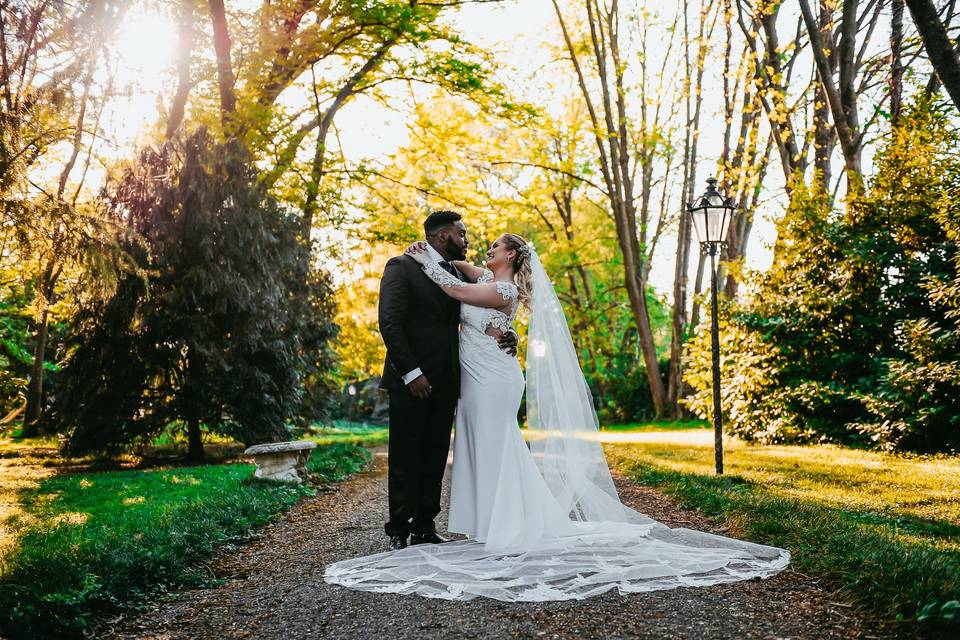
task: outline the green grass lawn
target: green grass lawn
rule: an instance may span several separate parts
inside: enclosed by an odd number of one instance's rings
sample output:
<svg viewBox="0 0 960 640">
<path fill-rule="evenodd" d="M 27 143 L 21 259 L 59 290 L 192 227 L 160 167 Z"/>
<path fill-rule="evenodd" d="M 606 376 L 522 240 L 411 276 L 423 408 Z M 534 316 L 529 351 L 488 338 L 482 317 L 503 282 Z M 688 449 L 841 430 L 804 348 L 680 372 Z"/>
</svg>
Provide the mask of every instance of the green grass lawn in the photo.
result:
<svg viewBox="0 0 960 640">
<path fill-rule="evenodd" d="M 309 432 L 305 437 L 314 441 L 321 445 L 337 443 L 348 443 L 368 447 L 372 447 L 386 445 L 388 441 L 388 429 L 386 425 L 380 425 L 337 420 L 328 425 L 317 425 L 311 428 Z"/>
<path fill-rule="evenodd" d="M 688 421 L 674 421 L 668 422 L 664 421 L 658 422 L 619 424 L 601 425 L 601 431 L 634 432 L 680 431 L 692 430 L 707 429 L 712 428 L 708 422 L 699 420 L 690 420 Z"/>
<path fill-rule="evenodd" d="M 205 583 L 211 576 L 202 562 L 216 549 L 242 540 L 255 528 L 273 519 L 303 496 L 312 493 L 311 489 L 252 479 L 253 464 L 224 464 L 140 471 L 87 472 L 56 475 L 42 479 L 37 487 L 21 491 L 22 509 L 11 524 L 16 537 L 0 559 L 0 634 L 12 637 L 78 635 L 89 623 L 91 616 L 142 603 L 148 597 L 172 588 Z M 307 467 L 321 482 L 337 481 L 363 468 L 371 458 L 369 452 L 351 443 L 334 443 L 316 448 Z"/>
<path fill-rule="evenodd" d="M 713 449 L 709 446 L 678 446 L 674 443 L 645 442 L 607 446 L 608 460 L 619 469 L 641 483 L 656 486 L 686 505 L 728 522 L 734 535 L 790 549 L 794 569 L 824 577 L 834 587 L 843 589 L 885 618 L 918 621 L 938 619 L 952 625 L 960 622 L 960 457 L 911 457 L 826 446 L 753 446 L 737 442 L 726 444 L 724 477 L 713 474 Z"/>
</svg>

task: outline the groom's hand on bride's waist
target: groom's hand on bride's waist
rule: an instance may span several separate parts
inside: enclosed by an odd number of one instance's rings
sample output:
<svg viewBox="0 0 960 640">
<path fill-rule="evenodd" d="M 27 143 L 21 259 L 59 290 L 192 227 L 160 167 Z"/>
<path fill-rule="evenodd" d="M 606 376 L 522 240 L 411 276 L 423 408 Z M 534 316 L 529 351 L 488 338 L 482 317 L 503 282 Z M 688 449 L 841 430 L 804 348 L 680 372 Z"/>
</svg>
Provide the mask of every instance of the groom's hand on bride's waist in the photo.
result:
<svg viewBox="0 0 960 640">
<path fill-rule="evenodd" d="M 485 333 L 490 336 L 496 338 L 499 348 L 512 356 L 516 356 L 517 350 L 518 338 L 516 332 L 512 329 L 508 329 L 505 333 L 493 327 L 488 327 Z"/>
<path fill-rule="evenodd" d="M 409 382 L 407 386 L 411 393 L 415 398 L 423 400 L 428 398 L 432 391 L 432 387 L 426 377 L 427 376 L 421 374 L 420 376 Z"/>
<path fill-rule="evenodd" d="M 517 353 L 518 337 L 516 333 L 512 328 L 501 334 L 497 339 L 499 348 L 512 356 L 516 356 Z"/>
</svg>

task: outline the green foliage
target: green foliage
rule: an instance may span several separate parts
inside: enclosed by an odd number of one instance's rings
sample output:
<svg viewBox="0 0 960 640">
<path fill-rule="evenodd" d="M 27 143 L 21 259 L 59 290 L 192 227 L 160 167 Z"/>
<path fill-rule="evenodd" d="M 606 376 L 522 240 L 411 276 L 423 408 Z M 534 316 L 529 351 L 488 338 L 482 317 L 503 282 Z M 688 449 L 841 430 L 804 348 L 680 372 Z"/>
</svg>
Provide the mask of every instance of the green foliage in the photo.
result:
<svg viewBox="0 0 960 640">
<path fill-rule="evenodd" d="M 0 565 L 0 634 L 16 637 L 79 636 L 95 616 L 139 604 L 147 598 L 176 587 L 206 584 L 211 576 L 201 562 L 216 549 L 239 541 L 311 492 L 309 488 L 252 480 L 253 466 L 246 463 L 161 470 L 70 474 L 53 477 L 23 496 L 24 507 L 35 523 L 22 526 L 16 546 Z M 352 444 L 336 444 L 315 449 L 307 467 L 323 483 L 340 480 L 368 465 L 371 454 Z"/>
<path fill-rule="evenodd" d="M 768 272 L 754 277 L 751 296 L 742 306 L 724 305 L 721 312 L 722 394 L 726 425 L 739 436 L 764 442 L 824 441 L 935 452 L 960 446 L 958 399 L 958 320 L 949 290 L 958 277 L 957 239 L 949 221 L 956 220 L 957 182 L 960 177 L 960 138 L 944 113 L 922 103 L 907 113 L 877 158 L 878 170 L 868 192 L 842 215 L 832 209 L 827 196 L 796 184 L 789 209 L 779 225 L 774 264 Z M 699 416 L 711 416 L 710 344 L 708 326 L 689 343 L 686 379 L 696 392 L 687 402 Z"/>
<path fill-rule="evenodd" d="M 598 413 L 601 422 L 631 422 L 652 420 L 656 417 L 646 369 L 634 351 L 628 351 L 624 353 L 612 355 L 604 362 L 600 371 L 587 374 L 588 384 L 595 389 L 602 389 L 602 395 L 597 393 L 600 406 Z M 660 370 L 666 372 L 669 360 L 660 360 Z M 631 337 L 636 341 L 636 332 Z"/>
<path fill-rule="evenodd" d="M 857 425 L 859 429 L 887 448 L 900 446 L 923 450 L 932 450 L 946 446 L 960 451 L 960 250 L 960 209 L 956 206 L 960 193 L 957 178 L 960 173 L 954 168 L 940 196 L 940 201 L 932 204 L 931 218 L 934 223 L 941 225 L 946 237 L 942 249 L 923 253 L 924 258 L 936 261 L 938 267 L 921 276 L 918 287 L 927 297 L 928 308 L 918 317 L 907 318 L 897 326 L 896 337 L 899 353 L 885 360 L 883 373 L 875 390 L 865 395 L 864 400 L 872 419 Z"/>
<path fill-rule="evenodd" d="M 323 374 L 332 360 L 326 344 L 335 333 L 330 288 L 326 276 L 309 269 L 309 252 L 298 236 L 297 220 L 263 192 L 246 153 L 236 145 L 213 145 L 202 129 L 182 143 L 144 151 L 113 188 L 108 209 L 119 229 L 120 241 L 134 266 L 119 279 L 114 290 L 79 313 L 71 333 L 70 352 L 55 403 L 57 425 L 68 433 L 68 452 L 114 451 L 156 435 L 170 423 L 199 424 L 245 443 L 285 439 L 285 422 L 323 402 Z"/>
<path fill-rule="evenodd" d="M 294 280 L 285 301 L 289 307 L 285 337 L 296 349 L 297 360 L 295 366 L 300 372 L 300 382 L 302 389 L 298 404 L 288 416 L 288 420 L 299 425 L 309 424 L 316 420 L 328 418 L 336 402 L 338 394 L 334 369 L 338 358 L 333 345 L 339 334 L 339 328 L 335 321 L 337 306 L 330 274 L 321 269 L 314 267 L 309 269 L 305 276 L 306 281 Z"/>
<path fill-rule="evenodd" d="M 343 480 L 367 467 L 370 463 L 372 458 L 370 452 L 355 443 L 342 441 L 322 445 L 315 449 L 307 465 L 307 469 L 318 481 L 330 483 Z"/>
<path fill-rule="evenodd" d="M 585 377 L 598 399 L 598 412 L 601 422 L 630 422 L 652 420 L 655 416 L 654 406 L 634 319 L 627 304 L 617 304 L 616 295 L 609 291 L 599 296 L 595 306 L 609 304 L 613 307 L 601 321 L 590 323 L 584 316 L 593 315 L 590 309 L 567 308 L 572 324 L 578 322 L 574 338 L 581 354 L 581 362 L 590 364 L 584 367 Z M 671 325 L 670 309 L 650 288 L 646 297 L 659 358 L 660 372 L 667 375 Z M 610 281 L 597 280 L 595 287 L 610 287 Z M 557 282 L 558 292 L 567 289 L 566 283 Z M 620 279 L 619 273 L 604 276 Z"/>
<path fill-rule="evenodd" d="M 903 352 L 902 356 L 890 358 L 885 361 L 885 371 L 874 390 L 864 395 L 864 402 L 872 419 L 853 425 L 885 448 L 905 448 L 930 451 L 940 449 L 960 450 L 960 333 L 955 322 L 948 330 L 927 318 L 904 321 L 898 328 L 898 342 Z"/>
<path fill-rule="evenodd" d="M 32 341 L 27 310 L 28 301 L 24 295 L 17 295 L 16 291 L 7 290 L 7 295 L 0 299 L 0 418 L 24 404 L 30 370 L 33 362 L 33 355 L 30 349 Z"/>
</svg>

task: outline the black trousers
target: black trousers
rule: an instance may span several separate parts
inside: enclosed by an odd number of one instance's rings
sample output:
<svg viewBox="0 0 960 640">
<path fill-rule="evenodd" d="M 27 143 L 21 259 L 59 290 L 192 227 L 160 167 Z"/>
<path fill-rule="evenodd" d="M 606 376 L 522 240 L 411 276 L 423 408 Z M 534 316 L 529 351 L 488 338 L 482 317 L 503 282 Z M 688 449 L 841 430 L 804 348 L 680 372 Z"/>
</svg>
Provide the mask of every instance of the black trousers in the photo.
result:
<svg viewBox="0 0 960 640">
<path fill-rule="evenodd" d="M 454 390 L 435 390 L 427 400 L 417 400 L 407 391 L 390 391 L 388 464 L 389 519 L 384 528 L 388 535 L 406 536 L 411 533 L 426 534 L 435 532 L 434 519 L 440 511 L 442 481 L 449 450 L 454 415 L 458 399 Z"/>
</svg>

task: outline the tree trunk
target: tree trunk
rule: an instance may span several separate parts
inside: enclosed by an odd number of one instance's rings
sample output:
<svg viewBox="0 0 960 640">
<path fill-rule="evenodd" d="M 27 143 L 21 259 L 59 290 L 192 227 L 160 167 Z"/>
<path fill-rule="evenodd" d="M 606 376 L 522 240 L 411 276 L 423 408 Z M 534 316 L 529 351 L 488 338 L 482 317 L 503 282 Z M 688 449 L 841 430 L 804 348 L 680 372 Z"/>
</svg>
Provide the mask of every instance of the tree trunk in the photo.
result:
<svg viewBox="0 0 960 640">
<path fill-rule="evenodd" d="M 848 193 L 853 196 L 859 195 L 863 190 L 860 154 L 861 143 L 857 128 L 855 97 L 853 85 L 853 54 L 855 49 L 853 39 L 856 29 L 856 12 L 849 6 L 855 7 L 857 3 L 845 3 L 838 53 L 840 74 L 840 87 L 834 82 L 832 66 L 828 57 L 829 46 L 821 37 L 820 27 L 811 10 L 808 0 L 800 0 L 800 6 L 810 41 L 810 45 L 817 69 L 818 77 L 823 87 L 838 136 L 847 172 Z"/>
<path fill-rule="evenodd" d="M 698 265 L 695 277 L 693 293 L 693 302 L 689 330 L 692 331 L 699 325 L 701 306 L 699 297 L 702 290 L 706 256 L 701 252 L 699 256 Z"/>
<path fill-rule="evenodd" d="M 890 38 L 891 48 L 890 91 L 890 112 L 891 124 L 894 128 L 898 125 L 902 107 L 902 87 L 903 69 L 901 56 L 902 52 L 903 30 L 903 20 L 904 0 L 892 0 L 891 34 Z"/>
<path fill-rule="evenodd" d="M 656 354 L 655 343 L 649 316 L 649 311 L 646 298 L 646 284 L 635 274 L 626 273 L 626 277 L 628 281 L 628 292 L 635 321 L 637 325 L 639 341 L 647 375 L 648 384 L 650 388 L 656 418 L 662 418 L 665 414 L 667 396 Z"/>
<path fill-rule="evenodd" d="M 815 88 L 813 116 L 814 120 L 814 167 L 816 174 L 814 180 L 814 187 L 818 186 L 825 192 L 829 191 L 832 177 L 831 159 L 836 138 L 835 130 L 830 121 L 830 109 L 827 96 L 822 82 L 818 81 Z M 825 0 L 820 1 L 820 27 L 821 37 L 825 42 L 829 42 L 830 52 L 834 49 L 831 24 L 832 18 L 832 4 Z M 835 57 L 830 53 L 829 58 L 831 69 L 835 68 Z"/>
<path fill-rule="evenodd" d="M 766 98 L 761 100 L 768 117 L 768 121 L 779 151 L 785 181 L 788 191 L 795 176 L 804 174 L 805 166 L 798 145 L 798 137 L 793 129 L 786 100 L 786 89 L 783 85 L 783 76 L 782 53 L 776 24 L 780 5 L 772 3 L 764 7 L 759 21 L 765 36 L 765 48 L 762 60 L 756 73 L 766 79 L 766 85 L 773 97 L 772 106 Z M 760 86 L 757 91 L 763 96 L 764 87 Z"/>
<path fill-rule="evenodd" d="M 43 367 L 49 330 L 48 315 L 48 307 L 45 306 L 37 327 L 37 334 L 34 352 L 34 360 L 32 368 L 27 400 L 27 405 L 24 418 L 23 437 L 36 437 L 39 433 L 39 427 L 43 409 L 43 392 L 44 372 Z"/>
<path fill-rule="evenodd" d="M 847 125 L 855 135 L 859 128 L 858 122 L 859 118 L 856 107 L 857 90 L 855 85 L 856 71 L 856 38 L 858 27 L 857 2 L 843 1 L 840 28 L 840 37 L 836 49 L 838 55 L 835 65 L 838 69 L 838 90 L 842 107 Z"/>
<path fill-rule="evenodd" d="M 166 129 L 166 139 L 171 138 L 179 127 L 184 118 L 186 105 L 192 85 L 190 67 L 193 46 L 194 16 L 194 0 L 180 0 L 179 32 L 177 56 L 177 70 L 178 80 L 177 89 L 171 106 Z"/>
<path fill-rule="evenodd" d="M 831 159 L 835 141 L 835 130 L 830 121 L 830 114 L 826 94 L 821 83 L 818 82 L 815 89 L 813 114 L 814 122 L 814 166 L 815 172 L 814 187 L 819 188 L 825 192 L 829 191 L 832 177 Z"/>
<path fill-rule="evenodd" d="M 667 399 L 671 413 L 671 419 L 680 420 L 682 411 L 679 402 L 682 385 L 682 365 L 683 345 L 686 332 L 686 308 L 689 258 L 690 252 L 690 223 L 685 210 L 681 215 L 678 231 L 678 242 L 675 273 L 674 290 L 674 306 L 672 316 L 672 330 L 668 374 Z"/>
<path fill-rule="evenodd" d="M 203 462 L 205 458 L 199 419 L 195 418 L 191 418 L 188 422 L 188 448 L 187 459 L 193 462 Z"/>
<path fill-rule="evenodd" d="M 220 100 L 221 120 L 226 138 L 230 138 L 233 125 L 231 121 L 236 109 L 236 96 L 234 90 L 234 76 L 232 71 L 231 50 L 231 44 L 224 6 L 224 0 L 209 0 L 208 4 L 210 9 L 217 66 L 217 74 Z"/>
<path fill-rule="evenodd" d="M 929 0 L 906 0 L 906 5 L 910 10 L 913 20 L 924 43 L 924 47 L 940 81 L 946 89 L 956 107 L 960 110 L 960 58 L 951 43 L 945 27 L 940 20 L 934 3 Z"/>
<path fill-rule="evenodd" d="M 932 72 L 924 90 L 927 97 L 931 96 L 939 91 L 941 84 L 935 68 Z M 953 19 L 955 6 L 957 0 L 950 0 L 943 12 L 947 17 L 947 24 Z M 954 47 L 954 51 L 960 56 L 960 41 L 959 39 Z"/>
<path fill-rule="evenodd" d="M 311 166 L 310 178 L 306 188 L 306 196 L 302 207 L 301 234 L 303 241 L 309 245 L 318 205 L 320 187 L 324 172 L 323 163 L 326 147 L 326 140 L 327 128 L 320 127 L 316 143 L 314 156 Z"/>
</svg>

